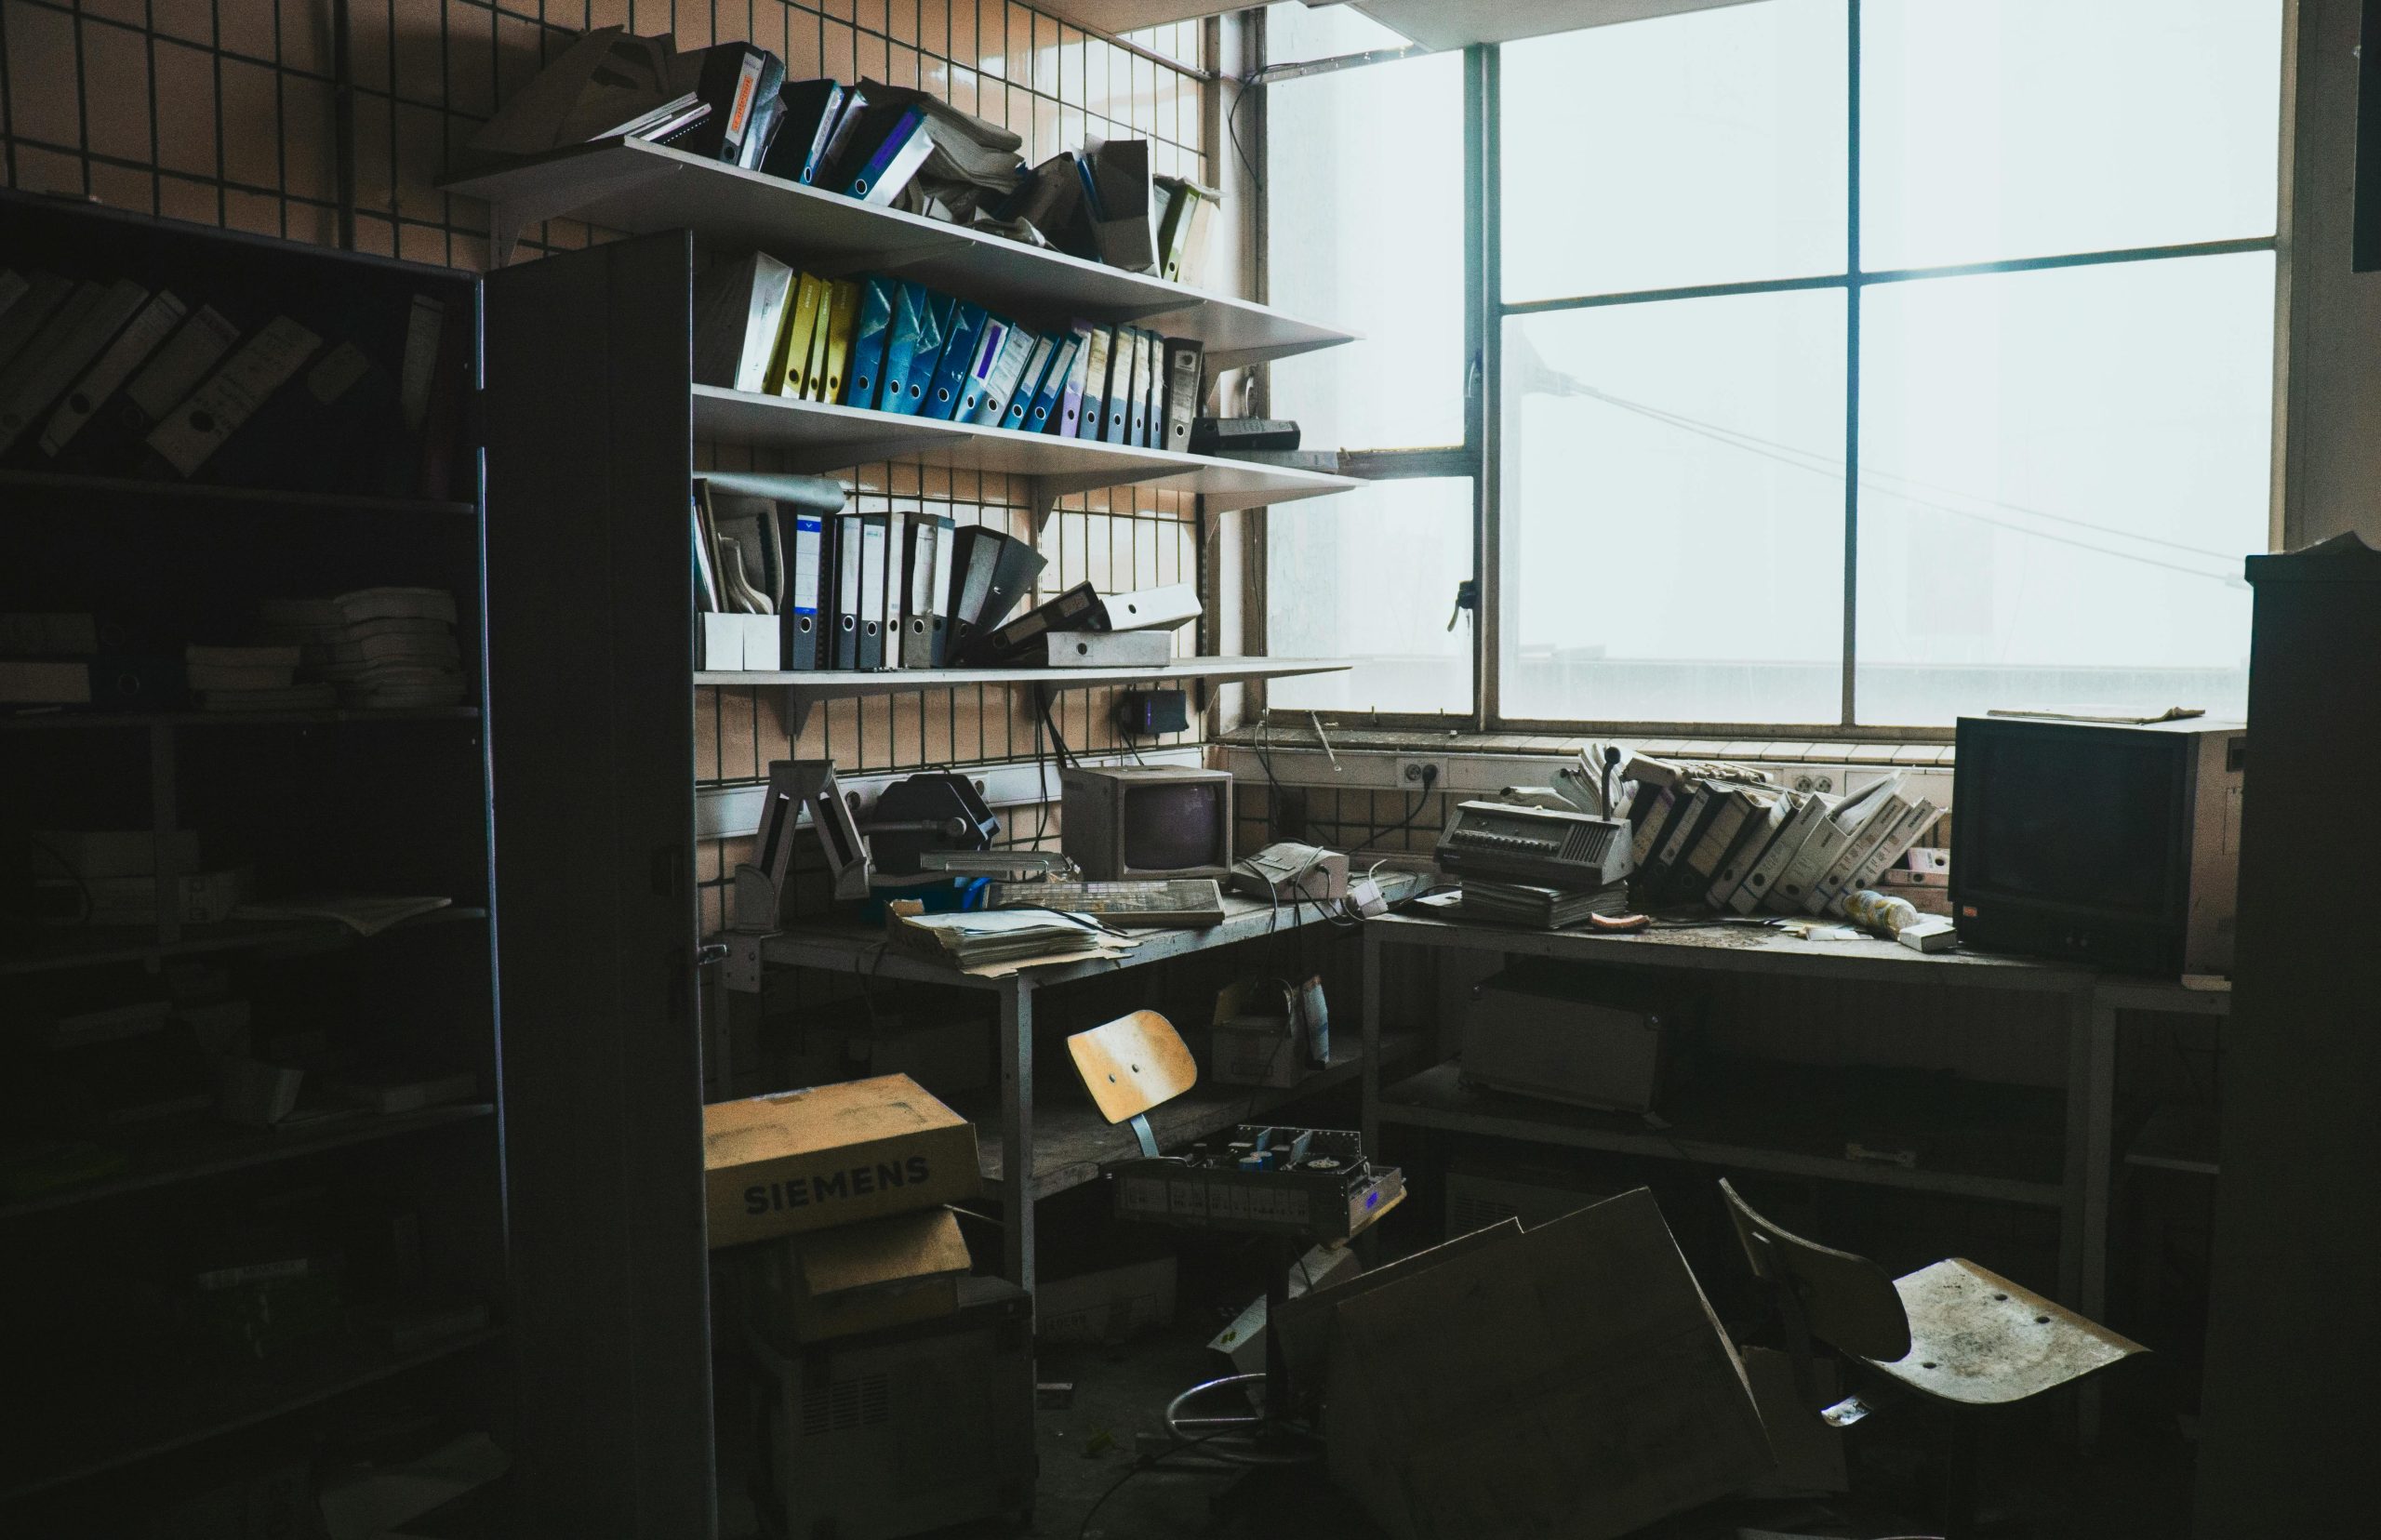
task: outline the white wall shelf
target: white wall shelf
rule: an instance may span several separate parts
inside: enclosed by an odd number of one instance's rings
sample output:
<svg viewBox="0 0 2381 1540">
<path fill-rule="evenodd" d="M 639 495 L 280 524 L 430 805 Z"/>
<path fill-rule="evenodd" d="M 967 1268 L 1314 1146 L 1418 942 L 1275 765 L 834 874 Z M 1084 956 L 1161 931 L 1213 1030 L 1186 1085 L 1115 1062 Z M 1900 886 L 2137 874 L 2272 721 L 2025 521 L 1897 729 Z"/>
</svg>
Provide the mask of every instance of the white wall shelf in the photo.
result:
<svg viewBox="0 0 2381 1540">
<path fill-rule="evenodd" d="M 696 685 L 786 688 L 790 734 L 799 736 L 812 710 L 822 701 L 883 696 L 919 690 L 980 685 L 1029 684 L 1046 690 L 1194 681 L 1217 682 L 1279 678 L 1343 670 L 1350 665 L 1335 661 L 1235 657 L 1186 657 L 1165 665 L 1136 667 L 971 669 L 788 671 L 696 671 Z"/>
<path fill-rule="evenodd" d="M 712 442 L 783 451 L 795 473 L 819 473 L 852 465 L 895 460 L 939 469 L 996 473 L 1029 478 L 1037 532 L 1057 498 L 1097 488 L 1130 485 L 1204 496 L 1211 511 L 1258 507 L 1343 492 L 1363 484 L 1355 478 L 1300 469 L 964 424 L 698 385 L 692 389 L 696 436 Z"/>
<path fill-rule="evenodd" d="M 491 204 L 491 255 L 507 261 L 525 226 L 562 216 L 635 234 L 685 228 L 715 249 L 759 248 L 828 277 L 877 272 L 901 276 L 1048 326 L 1077 317 L 1102 323 L 1132 322 L 1204 345 L 1210 370 L 1227 369 L 1348 342 L 1353 335 L 1293 318 L 1261 304 L 1201 290 L 924 217 L 877 207 L 827 192 L 641 141 L 604 140 L 454 179 L 442 190 Z"/>
</svg>

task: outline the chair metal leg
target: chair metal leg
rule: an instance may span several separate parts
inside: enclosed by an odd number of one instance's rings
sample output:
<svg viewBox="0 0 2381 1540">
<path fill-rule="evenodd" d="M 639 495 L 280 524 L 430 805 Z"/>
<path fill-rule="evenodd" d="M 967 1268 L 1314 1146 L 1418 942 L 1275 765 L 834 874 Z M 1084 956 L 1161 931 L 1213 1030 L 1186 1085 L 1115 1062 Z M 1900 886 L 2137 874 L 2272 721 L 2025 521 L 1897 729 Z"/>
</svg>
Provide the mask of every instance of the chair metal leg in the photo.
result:
<svg viewBox="0 0 2381 1540">
<path fill-rule="evenodd" d="M 1944 1419 L 1941 1524 L 1945 1540 L 1975 1540 L 1977 1533 L 1976 1488 L 1980 1427 L 1976 1414 L 1961 1409 L 1948 1409 Z"/>
</svg>

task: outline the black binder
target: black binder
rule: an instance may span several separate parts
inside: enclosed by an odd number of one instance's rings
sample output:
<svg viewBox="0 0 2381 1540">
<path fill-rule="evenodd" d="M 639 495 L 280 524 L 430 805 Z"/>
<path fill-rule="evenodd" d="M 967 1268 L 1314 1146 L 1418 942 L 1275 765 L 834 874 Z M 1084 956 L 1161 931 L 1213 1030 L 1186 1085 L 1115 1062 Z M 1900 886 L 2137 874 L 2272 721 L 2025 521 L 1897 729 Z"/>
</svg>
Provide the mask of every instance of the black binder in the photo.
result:
<svg viewBox="0 0 2381 1540">
<path fill-rule="evenodd" d="M 850 670 L 859 668 L 861 515 L 848 513 L 836 516 L 832 568 L 834 669 Z"/>
<path fill-rule="evenodd" d="M 952 566 L 949 660 L 961 665 L 974 660 L 967 656 L 975 640 L 997 628 L 1031 587 L 1047 563 L 1029 544 L 995 530 L 978 525 L 958 530 Z"/>
</svg>

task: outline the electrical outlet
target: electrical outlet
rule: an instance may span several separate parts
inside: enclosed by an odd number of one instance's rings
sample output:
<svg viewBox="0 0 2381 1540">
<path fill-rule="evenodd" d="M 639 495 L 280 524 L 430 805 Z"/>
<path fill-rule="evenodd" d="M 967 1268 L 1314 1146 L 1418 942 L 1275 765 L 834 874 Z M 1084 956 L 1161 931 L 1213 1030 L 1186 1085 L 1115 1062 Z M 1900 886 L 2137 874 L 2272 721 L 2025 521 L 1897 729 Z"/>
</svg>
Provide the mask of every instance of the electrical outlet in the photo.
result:
<svg viewBox="0 0 2381 1540">
<path fill-rule="evenodd" d="M 1410 795 L 1421 792 L 1427 787 L 1434 790 L 1445 785 L 1448 764 L 1443 759 L 1399 756 L 1392 763 L 1396 790 Z"/>
</svg>

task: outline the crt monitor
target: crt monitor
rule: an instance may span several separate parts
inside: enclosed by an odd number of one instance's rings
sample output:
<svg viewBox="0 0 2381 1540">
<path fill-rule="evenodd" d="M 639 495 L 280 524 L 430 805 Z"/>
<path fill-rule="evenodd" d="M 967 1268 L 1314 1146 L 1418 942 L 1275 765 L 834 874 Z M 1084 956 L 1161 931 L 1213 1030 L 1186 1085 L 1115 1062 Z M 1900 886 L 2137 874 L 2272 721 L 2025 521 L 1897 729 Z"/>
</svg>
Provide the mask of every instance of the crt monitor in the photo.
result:
<svg viewBox="0 0 2381 1540">
<path fill-rule="evenodd" d="M 1091 881 L 1177 877 L 1226 877 L 1231 865 L 1231 777 L 1228 772 L 1187 766 L 1071 767 L 1062 771 L 1062 848 Z"/>
<path fill-rule="evenodd" d="M 1952 825 L 1951 898 L 1962 941 L 1975 947 L 2068 958 L 2129 971 L 2168 975 L 2226 971 L 2230 966 L 2244 727 L 2198 719 L 2140 724 L 1979 716 L 1958 722 Z"/>
</svg>

